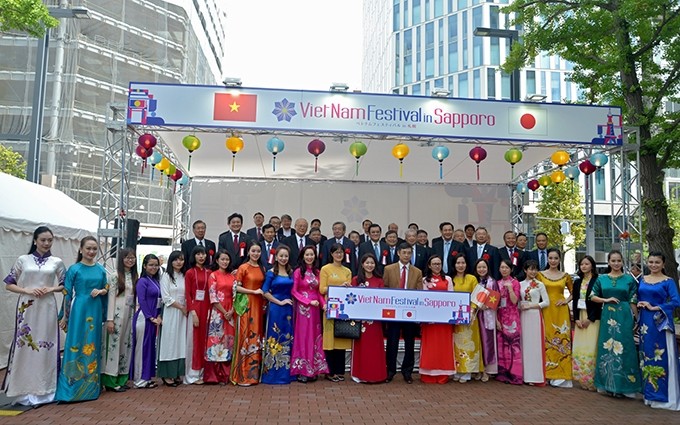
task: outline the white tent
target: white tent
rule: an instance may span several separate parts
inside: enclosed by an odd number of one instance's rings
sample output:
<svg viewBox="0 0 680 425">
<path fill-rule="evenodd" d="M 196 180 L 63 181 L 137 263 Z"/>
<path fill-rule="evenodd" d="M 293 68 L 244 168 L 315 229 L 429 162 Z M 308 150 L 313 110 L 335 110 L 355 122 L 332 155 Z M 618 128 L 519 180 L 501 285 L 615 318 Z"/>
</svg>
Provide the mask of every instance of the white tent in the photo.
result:
<svg viewBox="0 0 680 425">
<path fill-rule="evenodd" d="M 30 247 L 33 232 L 38 226 L 47 225 L 53 232 L 55 237 L 52 249 L 53 254 L 63 259 L 67 267 L 75 261 L 80 239 L 89 235 L 96 236 L 99 217 L 60 191 L 32 183 L 0 172 L 0 191 L 2 198 L 0 205 L 0 280 L 5 278 L 19 255 L 27 253 Z M 14 334 L 16 302 L 17 296 L 7 291 L 2 283 L 0 291 L 0 367 L 6 367 L 9 347 Z"/>
</svg>

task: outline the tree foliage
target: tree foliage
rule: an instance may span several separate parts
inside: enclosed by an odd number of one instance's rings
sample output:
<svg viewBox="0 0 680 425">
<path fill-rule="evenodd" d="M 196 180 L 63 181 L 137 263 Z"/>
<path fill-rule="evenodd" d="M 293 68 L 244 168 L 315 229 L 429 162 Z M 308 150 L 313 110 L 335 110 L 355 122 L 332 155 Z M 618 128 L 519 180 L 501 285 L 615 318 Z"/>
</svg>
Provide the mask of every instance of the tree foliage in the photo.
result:
<svg viewBox="0 0 680 425">
<path fill-rule="evenodd" d="M 559 247 L 561 251 L 565 252 L 582 245 L 585 239 L 585 225 L 583 212 L 581 206 L 581 197 L 577 182 L 567 181 L 557 185 L 553 184 L 542 189 L 542 198 L 538 205 L 537 216 L 545 219 L 537 218 L 536 224 L 537 228 L 536 232 L 545 232 L 551 245 Z M 570 221 L 571 227 L 569 236 L 561 233 L 561 224 L 562 220 Z"/>
<path fill-rule="evenodd" d="M 0 7 L 0 32 L 15 30 L 23 31 L 35 37 L 41 37 L 45 34 L 46 28 L 52 28 L 57 26 L 60 21 L 50 16 L 48 9 L 41 0 L 2 0 Z"/>
<path fill-rule="evenodd" d="M 14 176 L 23 179 L 26 177 L 26 168 L 27 164 L 19 153 L 13 151 L 11 148 L 0 145 L 0 171 Z"/>
<path fill-rule="evenodd" d="M 523 29 L 523 41 L 513 45 L 510 56 L 504 65 L 506 71 L 518 68 L 531 61 L 541 50 L 558 55 L 574 64 L 572 80 L 586 90 L 588 103 L 603 103 L 622 106 L 625 124 L 639 129 L 640 156 L 639 170 L 643 196 L 642 203 L 647 222 L 646 238 L 651 250 L 664 252 L 667 258 L 667 270 L 671 270 L 674 278 L 677 267 L 673 253 L 674 230 L 669 226 L 668 206 L 663 189 L 664 169 L 680 165 L 680 112 L 664 108 L 666 101 L 677 102 L 680 82 L 680 6 L 677 0 L 516 0 L 503 12 L 516 14 L 514 23 Z"/>
</svg>

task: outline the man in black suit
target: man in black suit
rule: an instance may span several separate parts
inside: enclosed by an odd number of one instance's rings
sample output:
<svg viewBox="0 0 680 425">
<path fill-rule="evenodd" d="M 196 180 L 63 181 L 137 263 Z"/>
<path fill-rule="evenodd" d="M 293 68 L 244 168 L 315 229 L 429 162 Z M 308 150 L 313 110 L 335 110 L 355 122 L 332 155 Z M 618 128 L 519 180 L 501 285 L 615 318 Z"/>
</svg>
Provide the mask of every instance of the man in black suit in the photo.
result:
<svg viewBox="0 0 680 425">
<path fill-rule="evenodd" d="M 412 253 L 411 264 L 421 270 L 425 269 L 429 255 L 429 249 L 422 247 L 417 244 L 417 231 L 413 229 L 408 229 L 405 233 L 405 241 L 411 248 Z"/>
<path fill-rule="evenodd" d="M 390 223 L 388 226 L 388 230 L 385 234 L 385 237 L 382 238 L 383 241 L 386 241 L 386 237 L 389 232 L 392 231 L 397 235 L 397 242 L 396 243 L 397 247 L 402 244 L 405 240 L 398 236 L 399 234 L 398 225 L 395 223 Z"/>
<path fill-rule="evenodd" d="M 317 257 L 317 263 L 321 264 L 320 257 L 322 253 L 322 249 L 324 241 L 322 238 L 321 230 L 317 227 L 312 227 L 309 232 L 308 236 L 311 240 L 316 251 Z"/>
<path fill-rule="evenodd" d="M 252 240 L 260 242 L 263 238 L 262 233 L 263 229 L 262 228 L 264 221 L 264 215 L 260 212 L 256 212 L 253 217 L 253 219 L 255 226 L 247 230 L 246 235 Z"/>
<path fill-rule="evenodd" d="M 276 233 L 273 225 L 267 224 L 262 227 L 263 240 L 259 242 L 261 250 L 260 262 L 266 270 L 270 270 L 272 268 L 275 261 L 275 255 L 272 251 L 277 249 L 280 243 L 275 238 Z M 295 262 L 291 259 L 291 266 L 294 266 Z"/>
<path fill-rule="evenodd" d="M 476 230 L 474 225 L 470 224 L 466 224 L 464 228 L 466 248 L 469 248 L 473 246 L 475 241 L 475 236 Z"/>
<path fill-rule="evenodd" d="M 399 239 L 396 231 L 392 230 L 388 230 L 385 235 L 381 240 L 381 242 L 385 242 L 387 246 L 387 258 L 386 265 L 395 263 L 399 260 L 398 253 L 398 243 Z"/>
<path fill-rule="evenodd" d="M 418 231 L 417 229 L 417 244 L 422 247 L 427 248 L 429 251 L 430 247 L 428 237 L 429 236 L 427 231 L 423 229 L 419 229 Z"/>
<path fill-rule="evenodd" d="M 526 247 L 528 242 L 528 238 L 526 234 L 521 232 L 517 234 L 516 241 L 516 248 L 520 249 L 522 251 L 526 252 L 527 256 L 527 260 L 528 258 L 528 251 L 526 251 Z"/>
<path fill-rule="evenodd" d="M 247 251 L 250 241 L 245 232 L 241 232 L 243 220 L 242 214 L 234 213 L 228 217 L 228 222 L 229 230 L 220 234 L 218 245 L 219 249 L 225 249 L 231 254 L 234 268 L 238 267 L 243 263 L 247 261 Z"/>
<path fill-rule="evenodd" d="M 372 252 L 376 257 L 377 261 L 376 268 L 382 274 L 385 265 L 390 264 L 388 261 L 389 253 L 389 248 L 386 242 L 381 241 L 381 229 L 380 225 L 376 223 L 372 223 L 369 227 L 369 240 L 361 244 L 359 250 L 359 261 L 365 255 Z"/>
<path fill-rule="evenodd" d="M 279 241 L 279 242 L 283 239 L 279 239 L 278 234 L 281 224 L 281 219 L 277 216 L 271 216 L 268 223 L 274 226 L 275 234 L 275 240 Z"/>
<path fill-rule="evenodd" d="M 205 238 L 207 226 L 202 220 L 198 220 L 193 223 L 192 230 L 195 238 L 188 239 L 181 244 L 181 250 L 184 257 L 186 268 L 189 264 L 189 259 L 194 248 L 199 245 L 204 247 L 208 256 L 207 260 L 210 266 L 211 265 L 217 250 L 214 242 Z"/>
<path fill-rule="evenodd" d="M 546 233 L 540 232 L 535 235 L 535 239 L 536 249 L 530 252 L 529 253 L 529 259 L 535 260 L 539 266 L 539 272 L 548 269 L 547 252 L 548 241 Z"/>
<path fill-rule="evenodd" d="M 316 228 L 317 228 L 319 232 L 320 241 L 321 247 L 326 240 L 328 240 L 326 236 L 322 234 L 321 229 L 321 220 L 317 218 L 315 218 L 310 221 L 310 230 L 308 236 L 312 237 L 311 236 L 312 230 Z"/>
<path fill-rule="evenodd" d="M 370 240 L 369 230 L 371 225 L 373 224 L 371 220 L 369 219 L 364 219 L 362 223 L 363 232 L 360 236 L 360 243 L 362 244 Z"/>
<path fill-rule="evenodd" d="M 467 249 L 467 256 L 468 273 L 473 274 L 476 263 L 478 259 L 485 259 L 489 266 L 489 275 L 498 280 L 500 279 L 499 264 L 500 260 L 499 253 L 497 248 L 487 243 L 488 239 L 488 233 L 485 227 L 479 226 L 475 232 L 475 241 L 472 247 Z"/>
<path fill-rule="evenodd" d="M 302 218 L 298 218 L 295 222 L 294 227 L 294 234 L 283 240 L 282 243 L 290 248 L 290 257 L 289 261 L 291 265 L 296 264 L 302 247 L 310 245 L 314 245 L 314 242 L 306 235 L 308 227 L 308 223 L 306 219 Z"/>
<path fill-rule="evenodd" d="M 516 247 L 516 241 L 517 237 L 513 231 L 506 231 L 503 237 L 505 245 L 504 247 L 499 248 L 499 255 L 501 260 L 509 260 L 512 265 L 512 270 L 511 275 L 521 282 L 525 279 L 524 264 L 526 260 L 525 253 Z"/>
<path fill-rule="evenodd" d="M 460 253 L 465 254 L 465 248 L 464 244 L 453 239 L 454 231 L 453 223 L 448 222 L 444 222 L 440 224 L 439 229 L 442 236 L 441 236 L 440 240 L 433 244 L 432 253 L 440 256 L 444 260 L 442 264 L 442 270 L 444 274 L 451 276 L 455 275 L 455 257 Z"/>
<path fill-rule="evenodd" d="M 322 259 L 321 266 L 332 262 L 333 260 L 330 254 L 330 249 L 333 244 L 338 243 L 342 245 L 346 254 L 343 260 L 342 265 L 353 271 L 352 257 L 351 253 L 354 248 L 354 243 L 349 238 L 345 236 L 346 228 L 345 223 L 339 221 L 334 223 L 332 227 L 333 237 L 331 237 L 323 244 L 322 253 Z M 349 261 L 347 261 L 347 257 L 349 257 Z"/>
<path fill-rule="evenodd" d="M 277 231 L 277 237 L 279 241 L 283 241 L 286 238 L 293 235 L 295 233 L 291 227 L 292 223 L 292 217 L 288 214 L 283 214 L 280 221 L 281 227 Z"/>
</svg>

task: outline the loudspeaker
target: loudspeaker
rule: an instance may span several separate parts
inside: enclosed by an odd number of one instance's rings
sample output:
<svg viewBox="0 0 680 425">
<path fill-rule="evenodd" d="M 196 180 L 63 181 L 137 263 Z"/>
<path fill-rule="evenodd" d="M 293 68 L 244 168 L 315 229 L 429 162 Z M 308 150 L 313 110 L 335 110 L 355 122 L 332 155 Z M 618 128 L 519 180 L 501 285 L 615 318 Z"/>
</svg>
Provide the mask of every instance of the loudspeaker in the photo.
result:
<svg viewBox="0 0 680 425">
<path fill-rule="evenodd" d="M 126 228 L 125 248 L 132 248 L 136 250 L 137 244 L 139 237 L 139 230 L 140 224 L 139 220 L 133 219 L 128 218 Z M 118 243 L 118 239 L 113 237 L 111 245 L 113 247 L 117 247 Z M 115 258 L 117 254 L 117 249 L 115 248 L 111 248 L 111 257 Z M 114 228 L 119 229 L 119 219 L 115 219 Z"/>
</svg>

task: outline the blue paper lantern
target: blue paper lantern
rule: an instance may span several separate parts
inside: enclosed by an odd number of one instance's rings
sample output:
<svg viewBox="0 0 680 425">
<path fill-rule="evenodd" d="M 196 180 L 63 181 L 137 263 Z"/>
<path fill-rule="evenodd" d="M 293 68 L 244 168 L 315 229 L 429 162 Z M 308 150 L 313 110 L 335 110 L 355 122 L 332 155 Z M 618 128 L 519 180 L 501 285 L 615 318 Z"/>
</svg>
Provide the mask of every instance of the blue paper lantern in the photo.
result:
<svg viewBox="0 0 680 425">
<path fill-rule="evenodd" d="M 578 179 L 580 175 L 580 172 L 577 166 L 570 166 L 564 170 L 565 175 L 572 181 Z"/>
<path fill-rule="evenodd" d="M 608 162 L 608 156 L 601 152 L 596 152 L 591 155 L 589 159 L 592 164 L 596 166 L 594 167 L 600 168 L 607 164 Z"/>
<path fill-rule="evenodd" d="M 184 185 L 188 184 L 189 180 L 189 178 L 186 174 L 182 174 L 184 175 L 176 182 L 181 186 L 185 186 Z"/>
<path fill-rule="evenodd" d="M 450 152 L 448 148 L 444 146 L 435 146 L 432 151 L 432 157 L 439 162 L 440 179 L 443 179 L 443 169 L 442 164 L 444 159 L 448 157 Z"/>
<path fill-rule="evenodd" d="M 526 183 L 522 182 L 521 182 L 517 184 L 516 188 L 517 192 L 518 192 L 523 194 L 527 192 L 528 188 Z"/>
<path fill-rule="evenodd" d="M 282 140 L 275 136 L 268 140 L 266 147 L 269 152 L 273 154 L 273 170 L 275 173 L 275 167 L 276 155 L 284 150 L 285 144 Z"/>
</svg>

